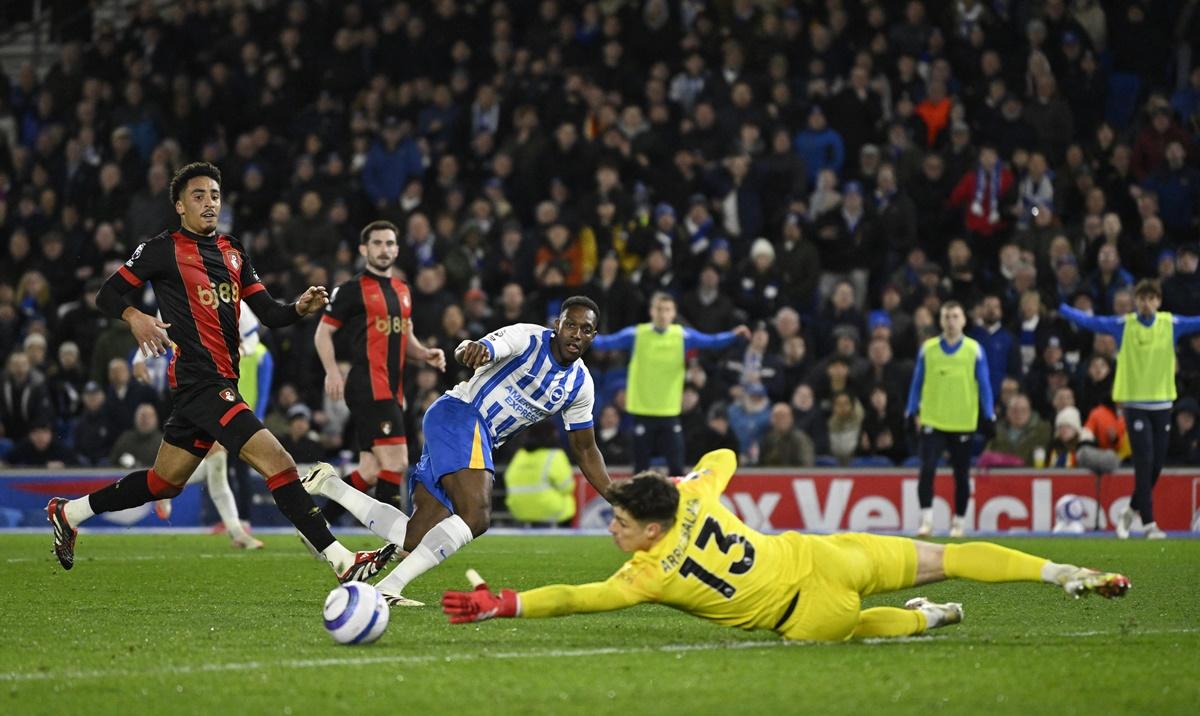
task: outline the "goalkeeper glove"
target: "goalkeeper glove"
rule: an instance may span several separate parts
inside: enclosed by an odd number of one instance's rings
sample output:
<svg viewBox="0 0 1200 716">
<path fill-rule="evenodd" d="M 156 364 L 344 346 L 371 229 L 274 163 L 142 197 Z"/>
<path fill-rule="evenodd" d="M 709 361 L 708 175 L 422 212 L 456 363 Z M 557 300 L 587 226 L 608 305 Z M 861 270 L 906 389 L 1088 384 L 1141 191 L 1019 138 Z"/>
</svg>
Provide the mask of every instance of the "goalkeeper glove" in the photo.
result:
<svg viewBox="0 0 1200 716">
<path fill-rule="evenodd" d="M 446 591 L 442 600 L 443 610 L 450 618 L 450 622 L 455 624 L 477 622 L 495 618 L 512 618 L 518 616 L 519 608 L 519 600 L 516 592 L 505 588 L 498 594 L 492 593 L 486 583 L 474 569 L 467 571 L 468 578 L 475 587 L 471 592 Z"/>
</svg>

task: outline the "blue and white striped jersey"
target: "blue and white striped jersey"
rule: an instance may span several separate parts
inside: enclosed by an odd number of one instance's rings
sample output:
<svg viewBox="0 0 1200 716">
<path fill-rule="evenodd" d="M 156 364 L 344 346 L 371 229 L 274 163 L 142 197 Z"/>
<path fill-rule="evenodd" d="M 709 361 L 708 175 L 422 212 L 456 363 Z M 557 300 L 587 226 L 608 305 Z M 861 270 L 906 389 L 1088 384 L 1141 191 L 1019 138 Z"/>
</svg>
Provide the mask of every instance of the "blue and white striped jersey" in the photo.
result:
<svg viewBox="0 0 1200 716">
<path fill-rule="evenodd" d="M 568 365 L 560 365 L 551 352 L 552 330 L 535 324 L 515 324 L 495 330 L 480 340 L 493 357 L 488 363 L 478 368 L 470 380 L 459 383 L 446 394 L 474 406 L 489 430 L 495 448 L 523 429 L 553 414 L 562 413 L 564 426 L 569 431 L 591 428 L 593 424 L 594 385 L 588 370 L 580 358 Z"/>
</svg>

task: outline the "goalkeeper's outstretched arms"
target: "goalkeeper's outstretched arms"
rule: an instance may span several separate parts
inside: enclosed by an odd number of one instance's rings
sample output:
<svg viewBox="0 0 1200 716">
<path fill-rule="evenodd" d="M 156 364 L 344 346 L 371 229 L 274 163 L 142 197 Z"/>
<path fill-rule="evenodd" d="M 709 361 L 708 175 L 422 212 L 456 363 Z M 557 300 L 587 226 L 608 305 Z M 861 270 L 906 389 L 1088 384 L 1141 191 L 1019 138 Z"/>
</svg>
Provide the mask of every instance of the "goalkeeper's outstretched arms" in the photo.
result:
<svg viewBox="0 0 1200 716">
<path fill-rule="evenodd" d="M 443 610 L 449 617 L 451 623 L 471 623 L 496 618 L 538 618 L 612 611 L 632 606 L 649 600 L 644 596 L 613 583 L 617 575 L 607 581 L 578 585 L 553 585 L 518 593 L 510 589 L 503 589 L 495 594 L 474 570 L 468 570 L 467 576 L 475 588 L 470 592 L 447 591 L 442 597 Z"/>
</svg>

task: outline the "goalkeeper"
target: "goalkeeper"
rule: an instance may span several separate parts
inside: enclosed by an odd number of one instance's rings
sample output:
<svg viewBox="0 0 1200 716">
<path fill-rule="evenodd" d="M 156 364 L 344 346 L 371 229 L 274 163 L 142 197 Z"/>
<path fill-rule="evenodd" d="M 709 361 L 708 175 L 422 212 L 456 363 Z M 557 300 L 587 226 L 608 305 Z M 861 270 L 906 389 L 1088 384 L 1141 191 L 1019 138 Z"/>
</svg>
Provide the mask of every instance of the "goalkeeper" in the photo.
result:
<svg viewBox="0 0 1200 716">
<path fill-rule="evenodd" d="M 519 593 L 508 589 L 493 594 L 473 571 L 468 573 L 477 588 L 470 592 L 446 592 L 442 607 L 455 624 L 501 617 L 535 618 L 610 611 L 645 603 L 661 603 L 722 625 L 748 629 L 770 629 L 791 640 L 841 641 L 853 638 L 909 636 L 962 621 L 961 603 L 937 604 L 923 598 L 911 599 L 903 609 L 890 607 L 860 609 L 862 597 L 955 578 L 986 582 L 1042 582 L 1058 585 L 1075 598 L 1093 592 L 1109 598 L 1122 596 L 1130 586 L 1127 577 L 1054 562 L 986 542 L 941 545 L 897 537 L 856 534 L 814 536 L 791 532 L 767 536 L 748 527 L 718 501 L 736 468 L 736 456 L 727 449 L 706 454 L 691 474 L 676 481 L 646 472 L 613 487 L 608 496 L 615 514 L 608 528 L 619 548 L 634 555 L 607 581 L 589 584 L 548 586 Z"/>
</svg>

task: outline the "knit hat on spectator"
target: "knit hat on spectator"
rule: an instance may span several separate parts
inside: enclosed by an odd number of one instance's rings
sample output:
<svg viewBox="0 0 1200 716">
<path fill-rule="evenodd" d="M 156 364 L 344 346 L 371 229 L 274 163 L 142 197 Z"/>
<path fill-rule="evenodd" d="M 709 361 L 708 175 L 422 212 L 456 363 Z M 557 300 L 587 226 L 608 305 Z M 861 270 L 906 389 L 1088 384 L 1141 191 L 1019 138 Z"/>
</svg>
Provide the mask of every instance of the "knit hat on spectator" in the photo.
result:
<svg viewBox="0 0 1200 716">
<path fill-rule="evenodd" d="M 1194 398 L 1189 396 L 1181 399 L 1176 403 L 1175 410 L 1176 414 L 1185 412 L 1190 413 L 1194 416 L 1200 417 L 1200 403 Z"/>
<path fill-rule="evenodd" d="M 775 258 L 776 253 L 774 247 L 768 239 L 759 237 L 752 243 L 749 255 L 752 259 L 761 256 L 765 256 L 772 260 Z"/>
<path fill-rule="evenodd" d="M 301 418 L 308 420 L 311 420 L 312 414 L 310 408 L 303 404 L 297 403 L 290 407 L 287 412 L 287 418 L 289 421 Z"/>
<path fill-rule="evenodd" d="M 656 221 L 664 215 L 668 215 L 675 217 L 676 214 L 674 208 L 669 203 L 661 202 L 654 208 L 654 218 Z"/>
<path fill-rule="evenodd" d="M 1077 432 L 1082 431 L 1082 423 L 1079 409 L 1073 406 L 1068 406 L 1060 410 L 1056 416 L 1054 425 L 1056 430 L 1065 425 L 1072 427 Z"/>
</svg>

